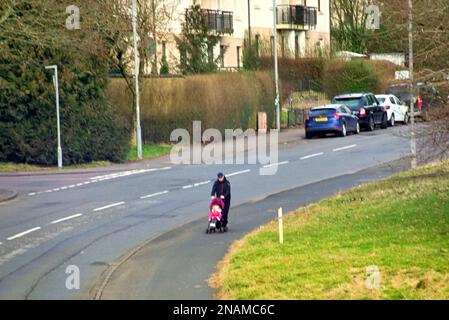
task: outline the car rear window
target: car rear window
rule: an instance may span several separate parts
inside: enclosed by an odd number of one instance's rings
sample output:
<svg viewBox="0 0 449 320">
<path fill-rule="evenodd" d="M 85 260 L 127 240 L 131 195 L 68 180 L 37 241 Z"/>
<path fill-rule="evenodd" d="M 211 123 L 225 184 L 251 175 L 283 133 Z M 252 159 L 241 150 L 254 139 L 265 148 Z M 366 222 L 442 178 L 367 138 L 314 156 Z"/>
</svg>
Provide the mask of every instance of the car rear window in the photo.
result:
<svg viewBox="0 0 449 320">
<path fill-rule="evenodd" d="M 350 108 L 352 110 L 358 110 L 359 108 L 359 106 L 360 98 L 336 98 L 334 102 L 343 104 Z"/>
<path fill-rule="evenodd" d="M 377 97 L 377 101 L 378 99 L 379 103 L 381 103 L 381 104 L 385 102 L 386 99 L 385 98 L 381 98 Z"/>
<path fill-rule="evenodd" d="M 335 109 L 331 109 L 328 108 L 324 109 L 315 109 L 310 111 L 310 116 L 326 116 L 331 115 L 336 113 L 336 111 Z"/>
</svg>

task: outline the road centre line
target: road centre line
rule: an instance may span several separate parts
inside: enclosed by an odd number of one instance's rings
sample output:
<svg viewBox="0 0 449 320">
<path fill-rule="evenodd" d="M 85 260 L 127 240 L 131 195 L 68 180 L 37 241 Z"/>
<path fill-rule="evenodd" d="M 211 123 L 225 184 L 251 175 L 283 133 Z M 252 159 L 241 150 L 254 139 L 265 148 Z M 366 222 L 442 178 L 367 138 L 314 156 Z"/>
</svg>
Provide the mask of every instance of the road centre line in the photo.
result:
<svg viewBox="0 0 449 320">
<path fill-rule="evenodd" d="M 236 172 L 229 174 L 225 175 L 228 177 L 236 176 L 242 174 L 251 172 L 251 170 L 249 169 L 247 170 L 245 170 Z"/>
<path fill-rule="evenodd" d="M 84 215 L 80 213 L 78 214 L 77 214 L 64 218 L 52 221 L 52 222 L 49 223 L 51 224 L 55 224 L 63 222 L 77 218 L 82 216 Z"/>
<path fill-rule="evenodd" d="M 41 227 L 36 227 L 28 230 L 15 235 L 8 238 L 6 239 L 9 241 L 19 238 L 36 231 L 41 229 Z"/>
<path fill-rule="evenodd" d="M 119 206 L 125 204 L 125 202 L 117 202 L 119 203 L 114 203 L 103 207 L 97 208 L 92 211 L 96 212 L 101 211 L 114 207 Z"/>
<path fill-rule="evenodd" d="M 357 147 L 357 145 L 353 144 L 355 145 L 351 145 L 339 148 L 333 149 L 333 152 L 335 152 L 351 149 Z"/>
<path fill-rule="evenodd" d="M 272 164 L 266 165 L 262 168 L 269 168 L 271 167 L 284 165 L 289 163 L 289 161 L 286 161 L 282 162 Z"/>
<path fill-rule="evenodd" d="M 300 158 L 300 160 L 305 160 L 320 156 L 324 155 L 324 153 L 322 152 L 320 153 L 318 153 L 305 156 Z"/>
<path fill-rule="evenodd" d="M 206 181 L 197 183 L 194 184 L 194 187 L 196 187 L 208 184 L 212 181 L 210 180 Z"/>
<path fill-rule="evenodd" d="M 167 190 L 165 191 L 164 191 L 148 195 L 140 197 L 140 199 L 144 199 L 151 198 L 162 195 L 169 193 L 169 191 Z"/>
</svg>

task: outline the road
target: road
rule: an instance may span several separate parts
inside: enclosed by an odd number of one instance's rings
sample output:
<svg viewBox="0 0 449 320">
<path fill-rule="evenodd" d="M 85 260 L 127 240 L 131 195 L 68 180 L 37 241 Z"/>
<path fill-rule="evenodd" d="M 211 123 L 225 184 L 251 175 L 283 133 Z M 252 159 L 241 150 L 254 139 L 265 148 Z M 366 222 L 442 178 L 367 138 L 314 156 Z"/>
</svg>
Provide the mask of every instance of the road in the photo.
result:
<svg viewBox="0 0 449 320">
<path fill-rule="evenodd" d="M 229 166 L 207 165 L 172 165 L 165 159 L 153 162 L 154 166 L 118 172 L 97 174 L 93 172 L 61 175 L 0 177 L 0 187 L 5 183 L 16 184 L 20 197 L 0 205 L 0 299 L 90 299 L 97 294 L 105 276 L 111 275 L 101 298 L 213 298 L 213 293 L 205 282 L 230 243 L 255 227 L 274 218 L 275 210 L 280 204 L 289 210 L 355 185 L 383 177 L 404 167 L 381 166 L 409 155 L 409 142 L 398 133 L 407 128 L 398 127 L 344 138 L 326 138 L 307 141 L 303 139 L 281 145 L 279 152 L 279 169 L 275 176 L 259 176 L 260 165 L 235 165 Z M 233 203 L 228 234 L 207 236 L 203 234 L 208 213 L 209 192 L 217 171 L 224 171 L 232 181 Z M 81 281 L 80 290 L 67 290 L 66 285 L 66 267 L 73 264 L 80 269 Z M 140 245 L 142 249 L 125 261 L 125 257 Z M 141 270 L 131 277 L 126 270 Z M 205 245 L 218 244 L 218 250 L 212 246 Z"/>
</svg>

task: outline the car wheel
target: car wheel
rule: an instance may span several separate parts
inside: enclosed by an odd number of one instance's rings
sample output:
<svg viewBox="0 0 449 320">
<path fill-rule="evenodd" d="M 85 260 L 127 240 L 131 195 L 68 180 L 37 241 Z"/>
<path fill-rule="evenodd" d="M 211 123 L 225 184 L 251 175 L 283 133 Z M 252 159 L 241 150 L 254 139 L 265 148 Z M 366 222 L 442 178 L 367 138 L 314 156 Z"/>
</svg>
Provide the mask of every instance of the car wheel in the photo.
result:
<svg viewBox="0 0 449 320">
<path fill-rule="evenodd" d="M 369 120 L 368 129 L 370 131 L 374 131 L 375 129 L 375 124 L 373 116 L 370 116 Z"/>
<path fill-rule="evenodd" d="M 340 134 L 341 137 L 346 137 L 347 135 L 347 130 L 346 125 L 344 122 L 342 125 L 342 130 Z"/>
<path fill-rule="evenodd" d="M 388 117 L 386 113 L 383 115 L 381 127 L 383 129 L 387 129 L 388 125 Z"/>
<path fill-rule="evenodd" d="M 389 122 L 389 126 L 394 127 L 395 125 L 395 117 L 393 113 Z"/>
<path fill-rule="evenodd" d="M 360 134 L 360 125 L 358 121 L 357 121 L 356 125 L 356 129 L 354 133 L 356 134 Z"/>
</svg>

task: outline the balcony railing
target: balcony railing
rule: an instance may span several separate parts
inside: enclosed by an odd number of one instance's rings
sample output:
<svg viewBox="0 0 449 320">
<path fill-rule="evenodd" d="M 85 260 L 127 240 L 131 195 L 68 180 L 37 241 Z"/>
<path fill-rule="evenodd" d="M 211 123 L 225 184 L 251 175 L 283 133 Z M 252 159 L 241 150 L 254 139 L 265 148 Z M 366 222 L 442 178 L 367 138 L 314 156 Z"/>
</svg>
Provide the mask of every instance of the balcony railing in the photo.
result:
<svg viewBox="0 0 449 320">
<path fill-rule="evenodd" d="M 210 28 L 220 33 L 232 34 L 234 30 L 233 29 L 233 12 L 227 11 L 213 10 L 207 9 L 203 9 L 207 16 L 207 20 Z"/>
<path fill-rule="evenodd" d="M 278 28 L 301 29 L 305 30 L 309 30 L 315 28 L 317 24 L 317 8 L 313 7 L 309 7 L 301 5 L 277 5 L 277 22 Z"/>
<path fill-rule="evenodd" d="M 206 21 L 211 29 L 218 33 L 227 34 L 231 34 L 234 32 L 233 25 L 233 12 L 208 9 L 201 9 L 205 16 Z M 192 9 L 188 8 L 190 9 L 186 9 L 186 12 L 188 12 Z"/>
</svg>

